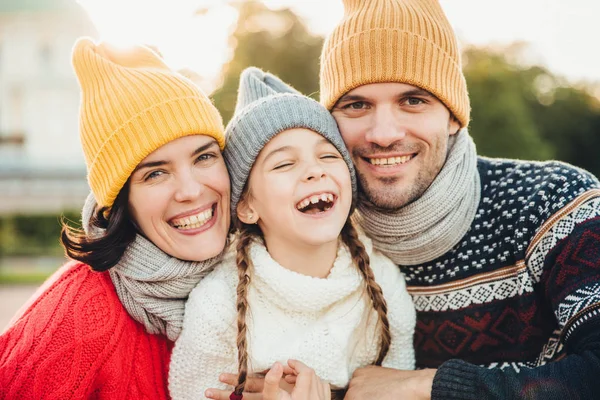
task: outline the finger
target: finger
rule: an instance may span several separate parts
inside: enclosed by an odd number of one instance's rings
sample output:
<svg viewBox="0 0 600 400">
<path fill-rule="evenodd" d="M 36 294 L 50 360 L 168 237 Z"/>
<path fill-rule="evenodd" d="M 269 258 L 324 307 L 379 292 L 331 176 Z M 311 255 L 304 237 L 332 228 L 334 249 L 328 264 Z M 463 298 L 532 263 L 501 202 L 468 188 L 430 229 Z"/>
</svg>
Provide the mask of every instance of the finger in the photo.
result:
<svg viewBox="0 0 600 400">
<path fill-rule="evenodd" d="M 286 375 L 284 376 L 284 380 L 288 383 L 293 385 L 294 384 L 296 383 L 297 377 L 295 374 L 290 374 L 292 375 Z"/>
<path fill-rule="evenodd" d="M 210 388 L 205 391 L 205 396 L 210 399 L 219 400 L 228 400 L 233 390 L 225 390 Z M 253 393 L 243 392 L 243 400 L 262 400 L 262 393 Z"/>
<path fill-rule="evenodd" d="M 305 364 L 298 360 L 293 359 L 289 359 L 288 362 L 289 367 L 297 374 L 298 374 L 303 371 L 313 370 L 311 368 L 305 365 Z"/>
<path fill-rule="evenodd" d="M 252 376 L 248 376 L 246 380 L 244 391 L 251 393 L 259 393 L 263 391 L 264 378 Z M 238 383 L 238 375 L 229 373 L 222 373 L 219 377 L 219 381 L 228 385 L 235 387 Z"/>
<path fill-rule="evenodd" d="M 331 389 L 329 383 L 322 383 L 321 387 L 321 391 L 322 399 L 330 400 L 331 398 Z"/>
<path fill-rule="evenodd" d="M 296 388 L 300 390 L 309 390 L 315 383 L 320 381 L 313 369 L 307 366 L 303 363 L 297 360 L 290 359 L 287 364 L 295 371 L 297 375 L 295 385 Z"/>
<path fill-rule="evenodd" d="M 228 385 L 232 386 L 236 386 L 238 382 L 238 376 L 237 374 L 227 373 L 221 373 L 219 377 L 219 381 Z"/>
<path fill-rule="evenodd" d="M 272 367 L 267 373 L 264 380 L 264 386 L 262 391 L 263 399 L 266 400 L 276 400 L 281 397 L 279 383 L 282 377 L 283 373 L 283 369 L 281 363 L 275 362 Z"/>
</svg>

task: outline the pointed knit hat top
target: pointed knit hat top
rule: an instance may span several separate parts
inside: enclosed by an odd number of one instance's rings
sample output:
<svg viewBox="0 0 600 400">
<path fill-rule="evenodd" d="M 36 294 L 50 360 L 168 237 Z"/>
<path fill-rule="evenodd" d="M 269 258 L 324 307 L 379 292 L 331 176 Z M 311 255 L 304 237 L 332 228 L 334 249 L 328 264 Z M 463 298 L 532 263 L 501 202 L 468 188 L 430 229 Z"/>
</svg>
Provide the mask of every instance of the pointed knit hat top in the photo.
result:
<svg viewBox="0 0 600 400">
<path fill-rule="evenodd" d="M 81 141 L 88 171 L 88 182 L 99 205 L 103 207 L 110 207 L 138 164 L 152 152 L 171 141 L 184 136 L 199 134 L 212 136 L 223 149 L 224 145 L 224 130 L 220 114 L 208 98 L 193 82 L 169 68 L 155 52 L 143 45 L 122 50 L 107 43 L 96 44 L 90 38 L 81 38 L 75 44 L 72 56 L 72 62 L 81 90 L 80 116 L 79 120 Z"/>
<path fill-rule="evenodd" d="M 455 34 L 442 9 L 438 0 L 344 0 L 345 13 L 343 18 L 326 40 L 321 55 L 320 86 L 321 102 L 330 111 L 342 95 L 362 85 L 374 83 L 392 82 L 405 83 L 427 90 L 439 99 L 459 121 L 462 127 L 468 126 L 470 115 L 470 104 L 465 79 L 462 71 L 460 54 Z"/>
<path fill-rule="evenodd" d="M 316 101 L 300 93 L 273 75 L 251 66 L 242 72 L 238 92 L 238 98 L 234 116 L 227 126 L 226 131 L 227 145 L 223 153 L 231 179 L 231 206 L 232 216 L 237 215 L 237 206 L 253 165 L 263 147 L 277 134 L 293 128 L 307 128 L 321 135 L 332 143 L 341 154 L 348 167 L 351 175 L 353 196 L 355 200 L 357 188 L 354 167 L 334 119 L 328 111 Z"/>
</svg>

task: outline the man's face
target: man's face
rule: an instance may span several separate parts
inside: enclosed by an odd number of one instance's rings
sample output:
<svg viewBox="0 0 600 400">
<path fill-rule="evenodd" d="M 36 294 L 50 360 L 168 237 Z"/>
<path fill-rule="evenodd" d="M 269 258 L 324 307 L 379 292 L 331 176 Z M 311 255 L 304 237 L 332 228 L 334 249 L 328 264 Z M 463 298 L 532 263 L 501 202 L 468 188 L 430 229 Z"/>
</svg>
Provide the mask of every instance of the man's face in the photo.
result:
<svg viewBox="0 0 600 400">
<path fill-rule="evenodd" d="M 435 97 L 425 90 L 408 84 L 394 83 L 376 83 L 361 86 L 342 96 L 332 111 L 342 135 L 355 163 L 361 189 L 372 203 L 383 209 L 397 209 L 406 205 L 420 197 L 431 184 L 441 169 L 446 159 L 449 135 L 455 134 L 459 128 L 459 124 L 450 114 L 447 108 Z"/>
</svg>

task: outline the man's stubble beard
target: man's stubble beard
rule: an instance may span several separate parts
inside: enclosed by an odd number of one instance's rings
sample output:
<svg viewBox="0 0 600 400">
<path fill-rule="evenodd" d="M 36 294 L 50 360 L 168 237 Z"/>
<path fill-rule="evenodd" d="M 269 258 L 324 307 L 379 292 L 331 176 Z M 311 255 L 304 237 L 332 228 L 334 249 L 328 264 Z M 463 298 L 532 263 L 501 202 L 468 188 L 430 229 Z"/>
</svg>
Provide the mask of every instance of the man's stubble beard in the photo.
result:
<svg viewBox="0 0 600 400">
<path fill-rule="evenodd" d="M 421 165 L 416 176 L 412 182 L 405 182 L 406 187 L 398 187 L 403 183 L 398 183 L 403 179 L 400 177 L 387 177 L 371 178 L 374 182 L 370 182 L 367 176 L 356 169 L 359 187 L 359 196 L 366 199 L 370 203 L 377 208 L 383 211 L 395 211 L 410 204 L 422 196 L 431 185 L 441 170 L 445 162 L 448 148 L 448 140 L 441 140 L 434 152 L 439 155 L 439 146 L 444 148 L 443 156 L 436 156 L 435 164 L 425 165 Z M 418 157 L 424 152 L 418 151 Z"/>
<path fill-rule="evenodd" d="M 433 181 L 433 179 L 427 179 L 424 173 L 426 171 L 420 171 L 414 182 L 410 186 L 403 190 L 398 189 L 397 187 L 401 178 L 397 177 L 387 177 L 375 178 L 377 182 L 373 185 L 365 175 L 357 171 L 359 188 L 361 195 L 366 197 L 373 205 L 382 210 L 390 211 L 399 209 L 411 203 L 423 195 Z"/>
</svg>

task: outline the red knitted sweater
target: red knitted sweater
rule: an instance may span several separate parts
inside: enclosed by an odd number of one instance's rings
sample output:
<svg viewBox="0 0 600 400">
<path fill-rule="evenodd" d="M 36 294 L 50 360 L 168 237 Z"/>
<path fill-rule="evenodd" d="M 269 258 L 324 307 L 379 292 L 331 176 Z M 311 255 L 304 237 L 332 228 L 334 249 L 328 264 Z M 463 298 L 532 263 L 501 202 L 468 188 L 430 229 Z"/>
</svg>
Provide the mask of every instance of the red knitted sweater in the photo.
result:
<svg viewBox="0 0 600 400">
<path fill-rule="evenodd" d="M 171 352 L 173 345 L 165 336 L 148 334 L 141 325 L 131 318 L 120 302 L 108 274 L 94 272 L 85 264 L 70 262 L 57 271 L 38 291 L 21 314 L 0 337 L 0 399 L 168 399 L 167 377 Z"/>
</svg>

